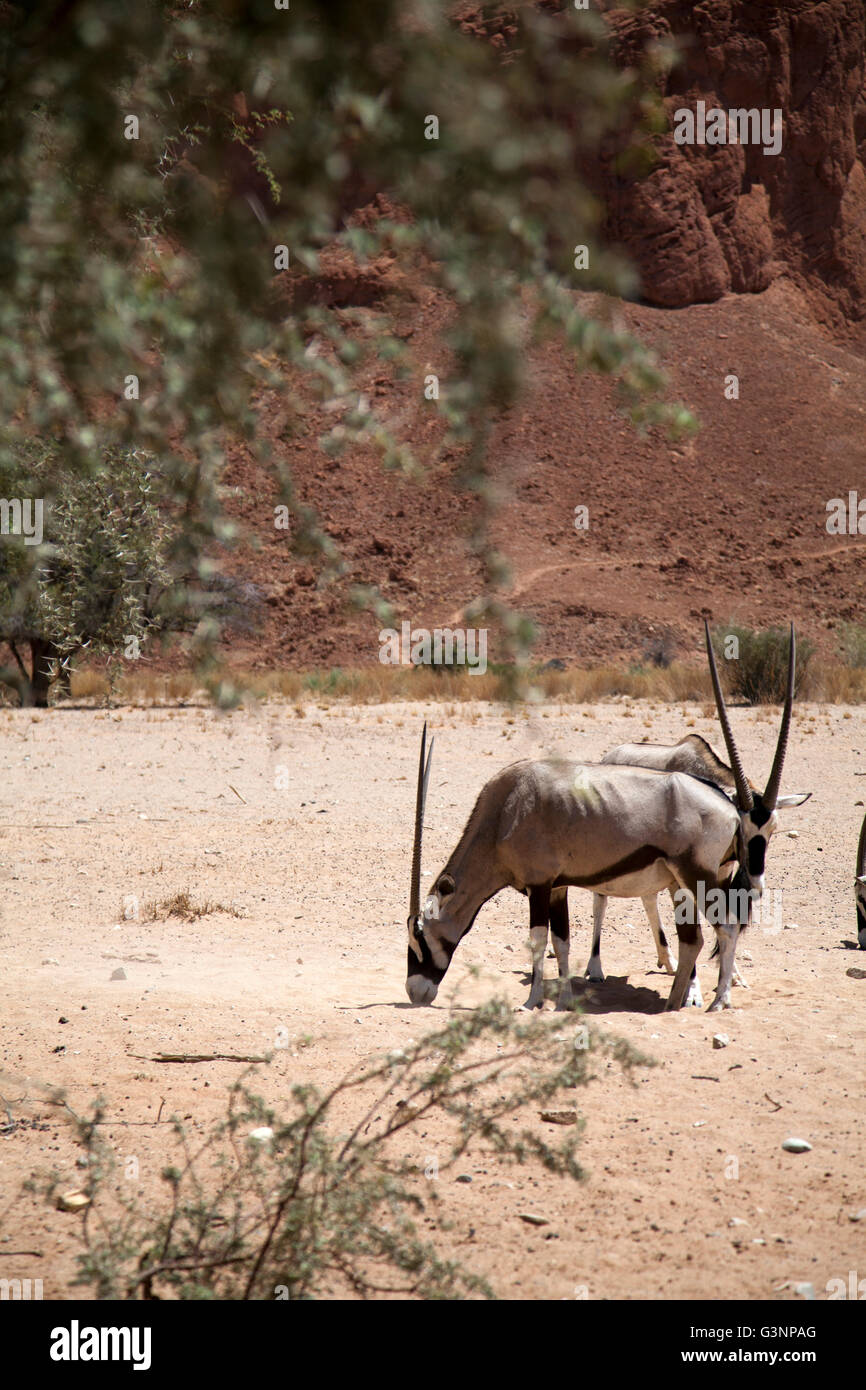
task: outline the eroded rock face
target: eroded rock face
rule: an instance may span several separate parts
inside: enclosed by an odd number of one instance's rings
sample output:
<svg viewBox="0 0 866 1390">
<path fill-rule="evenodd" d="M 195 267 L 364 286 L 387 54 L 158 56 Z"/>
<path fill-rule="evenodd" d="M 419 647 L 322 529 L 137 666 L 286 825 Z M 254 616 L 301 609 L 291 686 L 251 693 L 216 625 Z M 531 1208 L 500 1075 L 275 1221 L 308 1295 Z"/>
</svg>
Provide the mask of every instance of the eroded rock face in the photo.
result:
<svg viewBox="0 0 866 1390">
<path fill-rule="evenodd" d="M 638 16 L 605 4 L 618 63 L 636 63 L 649 42 L 674 38 L 683 54 L 662 92 L 672 128 L 655 140 L 659 163 L 646 178 L 614 178 L 608 167 L 601 178 L 609 213 L 605 233 L 626 248 L 640 270 L 644 297 L 652 303 L 672 307 L 718 299 L 725 291 L 760 292 L 780 273 L 788 274 L 806 291 L 818 315 L 837 324 L 866 317 L 866 11 L 863 0 L 788 0 L 783 4 L 738 0 L 662 0 Z M 779 108 L 782 113 L 782 145 L 778 155 L 765 154 L 761 145 L 676 144 L 673 133 L 675 111 L 705 101 L 706 109 Z"/>
</svg>

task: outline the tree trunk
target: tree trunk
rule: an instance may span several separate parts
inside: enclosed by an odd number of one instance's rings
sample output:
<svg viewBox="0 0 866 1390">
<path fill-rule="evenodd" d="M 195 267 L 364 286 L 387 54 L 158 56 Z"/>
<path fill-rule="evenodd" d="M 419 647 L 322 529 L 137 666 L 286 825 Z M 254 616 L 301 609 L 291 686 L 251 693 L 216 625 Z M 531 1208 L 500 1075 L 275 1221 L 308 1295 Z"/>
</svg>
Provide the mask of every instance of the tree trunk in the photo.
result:
<svg viewBox="0 0 866 1390">
<path fill-rule="evenodd" d="M 52 678 L 52 662 L 56 655 L 56 649 L 53 643 L 42 639 L 31 639 L 32 672 L 28 699 L 24 699 L 22 694 L 22 703 L 39 708 L 47 708 L 49 691 Z"/>
</svg>

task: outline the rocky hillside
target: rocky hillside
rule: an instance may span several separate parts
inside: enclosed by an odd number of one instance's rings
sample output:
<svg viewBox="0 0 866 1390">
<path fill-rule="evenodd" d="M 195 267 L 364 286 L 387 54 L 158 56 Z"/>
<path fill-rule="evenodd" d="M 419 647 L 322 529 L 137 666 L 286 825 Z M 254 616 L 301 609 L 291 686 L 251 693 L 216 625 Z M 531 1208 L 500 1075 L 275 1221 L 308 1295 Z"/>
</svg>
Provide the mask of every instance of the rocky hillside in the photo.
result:
<svg viewBox="0 0 866 1390">
<path fill-rule="evenodd" d="M 861 0 L 756 4 L 748 0 L 662 0 L 640 15 L 604 5 L 618 61 L 629 65 L 649 38 L 675 38 L 683 53 L 663 92 L 672 130 L 656 139 L 659 163 L 642 181 L 614 176 L 611 150 L 594 172 L 608 205 L 607 236 L 627 249 L 641 272 L 643 299 L 620 308 L 628 324 L 658 350 L 676 394 L 700 415 L 703 432 L 685 447 L 653 433 L 642 439 L 616 415 L 607 383 L 575 373 L 561 346 L 528 349 L 532 391 L 521 408 L 499 422 L 491 443 L 503 497 L 497 538 L 514 563 L 510 598 L 540 622 L 539 655 L 574 662 L 644 658 L 660 634 L 679 655 L 696 649 L 702 615 L 761 623 L 796 620 L 827 655 L 834 651 L 839 622 L 866 619 L 862 536 L 827 532 L 827 502 L 866 485 L 866 86 L 866 12 Z M 347 593 L 352 583 L 377 584 L 401 617 L 428 628 L 456 622 L 481 585 L 466 543 L 470 504 L 450 487 L 457 456 L 440 452 L 441 427 L 422 390 L 425 371 L 448 372 L 444 340 L 450 307 L 416 269 L 385 256 L 363 273 L 335 254 L 308 293 L 336 307 L 392 310 L 418 370 L 403 382 L 378 363 L 360 381 L 379 409 L 406 432 L 429 469 L 422 485 L 398 481 L 364 448 L 328 460 L 314 442 L 329 422 L 311 403 L 302 437 L 291 433 L 278 395 L 261 400 L 264 433 L 290 462 L 303 500 L 317 508 L 349 567 L 343 582 L 320 588 L 314 568 L 287 553 L 284 534 L 273 530 L 269 484 L 237 447 L 225 482 L 238 490 L 236 506 L 261 544 L 232 558 L 232 566 L 259 584 L 267 598 L 259 637 L 232 646 L 231 659 L 249 665 L 349 665 L 377 660 L 379 623 L 348 608 Z M 679 145 L 673 134 L 677 110 L 756 107 L 782 111 L 781 148 L 771 155 L 759 145 Z M 458 22 L 506 50 L 514 24 L 511 10 L 482 21 L 473 6 L 462 6 Z M 346 215 L 368 221 L 393 210 L 383 189 Z M 588 529 L 574 529 L 576 506 L 588 507 Z"/>
</svg>

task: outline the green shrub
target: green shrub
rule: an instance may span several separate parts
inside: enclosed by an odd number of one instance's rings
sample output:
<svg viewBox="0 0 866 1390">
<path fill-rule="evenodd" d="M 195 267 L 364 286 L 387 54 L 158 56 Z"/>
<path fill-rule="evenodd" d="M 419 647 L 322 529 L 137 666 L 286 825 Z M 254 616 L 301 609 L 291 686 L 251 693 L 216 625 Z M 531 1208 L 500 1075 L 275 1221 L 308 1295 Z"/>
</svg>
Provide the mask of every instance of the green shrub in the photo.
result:
<svg viewBox="0 0 866 1390">
<path fill-rule="evenodd" d="M 845 623 L 840 625 L 839 635 L 840 641 L 840 648 L 846 665 L 857 669 L 866 667 L 866 626 L 855 623 Z"/>
<path fill-rule="evenodd" d="M 469 1152 L 488 1163 L 532 1164 L 574 1180 L 583 1176 L 575 1154 L 581 1126 L 568 1127 L 551 1142 L 538 1127 L 538 1111 L 555 1102 L 563 1089 L 588 1085 L 604 1055 L 627 1070 L 648 1063 L 625 1042 L 589 1032 L 579 1018 L 516 1015 L 505 1000 L 493 1000 L 380 1057 L 365 1061 L 325 1092 L 310 1084 L 293 1084 L 279 1115 L 242 1080 L 231 1088 L 227 1115 L 205 1135 L 174 1122 L 174 1152 L 164 1155 L 162 1199 L 136 1197 L 115 1173 L 115 1158 L 102 1130 L 107 1115 L 99 1104 L 88 1119 L 73 1118 L 87 1155 L 88 1218 L 77 1231 L 83 1244 L 78 1282 L 90 1285 L 98 1298 L 283 1299 L 389 1294 L 433 1298 L 494 1295 L 487 1282 L 462 1265 L 441 1255 L 415 1222 L 438 1226 L 439 1183 Z M 432 1160 L 424 1133 L 437 1118 L 442 1130 Z M 283 1091 L 279 1077 L 256 1076 Z"/>
<path fill-rule="evenodd" d="M 16 691 L 22 704 L 47 705 L 50 685 L 65 672 L 67 687 L 71 664 L 79 652 L 134 657 L 157 623 L 153 607 L 156 595 L 169 587 L 170 522 L 157 505 L 158 481 L 152 459 L 134 449 L 107 448 L 93 477 L 75 471 L 59 444 L 32 439 L 12 450 L 0 452 L 0 491 L 4 497 L 34 498 L 40 514 L 40 532 L 32 546 L 23 535 L 0 535 L 0 643 L 6 643 L 17 665 L 0 667 L 0 681 Z M 31 655 L 29 671 L 20 650 L 29 644 Z"/>
<path fill-rule="evenodd" d="M 712 636 L 722 679 L 732 697 L 744 700 L 750 704 L 782 704 L 785 698 L 789 653 L 789 632 L 783 628 L 754 629 L 731 622 L 715 627 Z M 809 665 L 815 650 L 814 645 L 808 638 L 798 637 L 795 672 L 795 689 L 802 693 Z"/>
</svg>

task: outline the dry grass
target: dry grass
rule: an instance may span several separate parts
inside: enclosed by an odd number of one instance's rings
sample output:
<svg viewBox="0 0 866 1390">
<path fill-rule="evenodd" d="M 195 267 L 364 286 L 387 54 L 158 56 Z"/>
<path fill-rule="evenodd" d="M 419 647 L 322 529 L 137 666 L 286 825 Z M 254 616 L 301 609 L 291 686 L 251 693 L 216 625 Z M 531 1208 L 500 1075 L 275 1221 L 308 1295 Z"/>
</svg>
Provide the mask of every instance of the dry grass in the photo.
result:
<svg viewBox="0 0 866 1390">
<path fill-rule="evenodd" d="M 215 913 L 223 913 L 237 917 L 242 915 L 236 908 L 207 899 L 197 902 L 193 898 L 189 889 L 184 889 L 159 901 L 153 901 L 144 905 L 144 919 L 149 921 L 160 920 L 164 921 L 171 917 L 176 917 L 190 922 Z"/>
<path fill-rule="evenodd" d="M 231 671 L 231 681 L 245 696 L 262 701 L 283 700 L 292 704 L 299 718 L 314 704 L 323 709 L 339 699 L 361 704 L 389 703 L 403 699 L 449 704 L 504 701 L 509 698 L 509 684 L 503 672 L 490 670 L 481 675 L 430 669 L 376 665 L 351 669 L 257 672 Z M 702 703 L 709 714 L 714 712 L 709 676 L 702 667 L 673 662 L 668 668 L 606 665 L 589 669 L 557 670 L 528 670 L 523 689 L 538 692 L 535 696 L 568 704 L 592 703 L 618 697 L 655 700 L 667 704 L 685 701 Z M 166 675 L 139 671 L 124 675 L 115 685 L 112 703 L 146 707 L 187 703 L 211 705 L 210 696 L 192 671 Z M 866 669 L 843 665 L 822 665 L 813 661 L 797 697 L 834 704 L 866 702 Z M 72 701 L 103 703 L 110 693 L 106 676 L 97 669 L 85 669 L 72 674 Z"/>
<path fill-rule="evenodd" d="M 200 680 L 191 672 L 164 675 L 143 671 L 121 677 L 115 685 L 115 700 L 120 703 L 155 705 L 193 699 L 204 695 Z M 96 668 L 84 668 L 73 673 L 71 684 L 71 694 L 74 701 L 92 700 L 97 703 L 104 701 L 109 693 L 109 681 L 105 673 Z"/>
<path fill-rule="evenodd" d="M 260 700 L 279 699 L 291 702 L 302 717 L 305 704 L 325 708 L 335 699 L 350 699 L 353 703 L 380 704 L 402 699 L 452 703 L 501 701 L 507 697 L 509 684 L 503 672 L 489 670 L 479 675 L 438 671 L 428 667 L 408 668 L 379 665 L 364 668 L 256 673 L 233 671 L 230 679 L 242 692 Z M 541 670 L 529 671 L 524 682 L 527 694 L 531 688 L 546 699 L 559 699 L 566 703 L 584 703 L 621 695 L 655 698 L 665 702 L 712 698 L 708 678 L 698 669 L 675 664 L 666 669 L 632 669 L 610 666 L 571 671 Z M 132 705 L 174 704 L 178 701 L 210 703 L 207 693 L 191 672 L 166 677 L 144 672 L 126 675 L 116 683 L 114 702 Z M 72 675 L 73 701 L 104 700 L 108 693 L 108 682 L 100 672 L 86 670 Z"/>
</svg>

